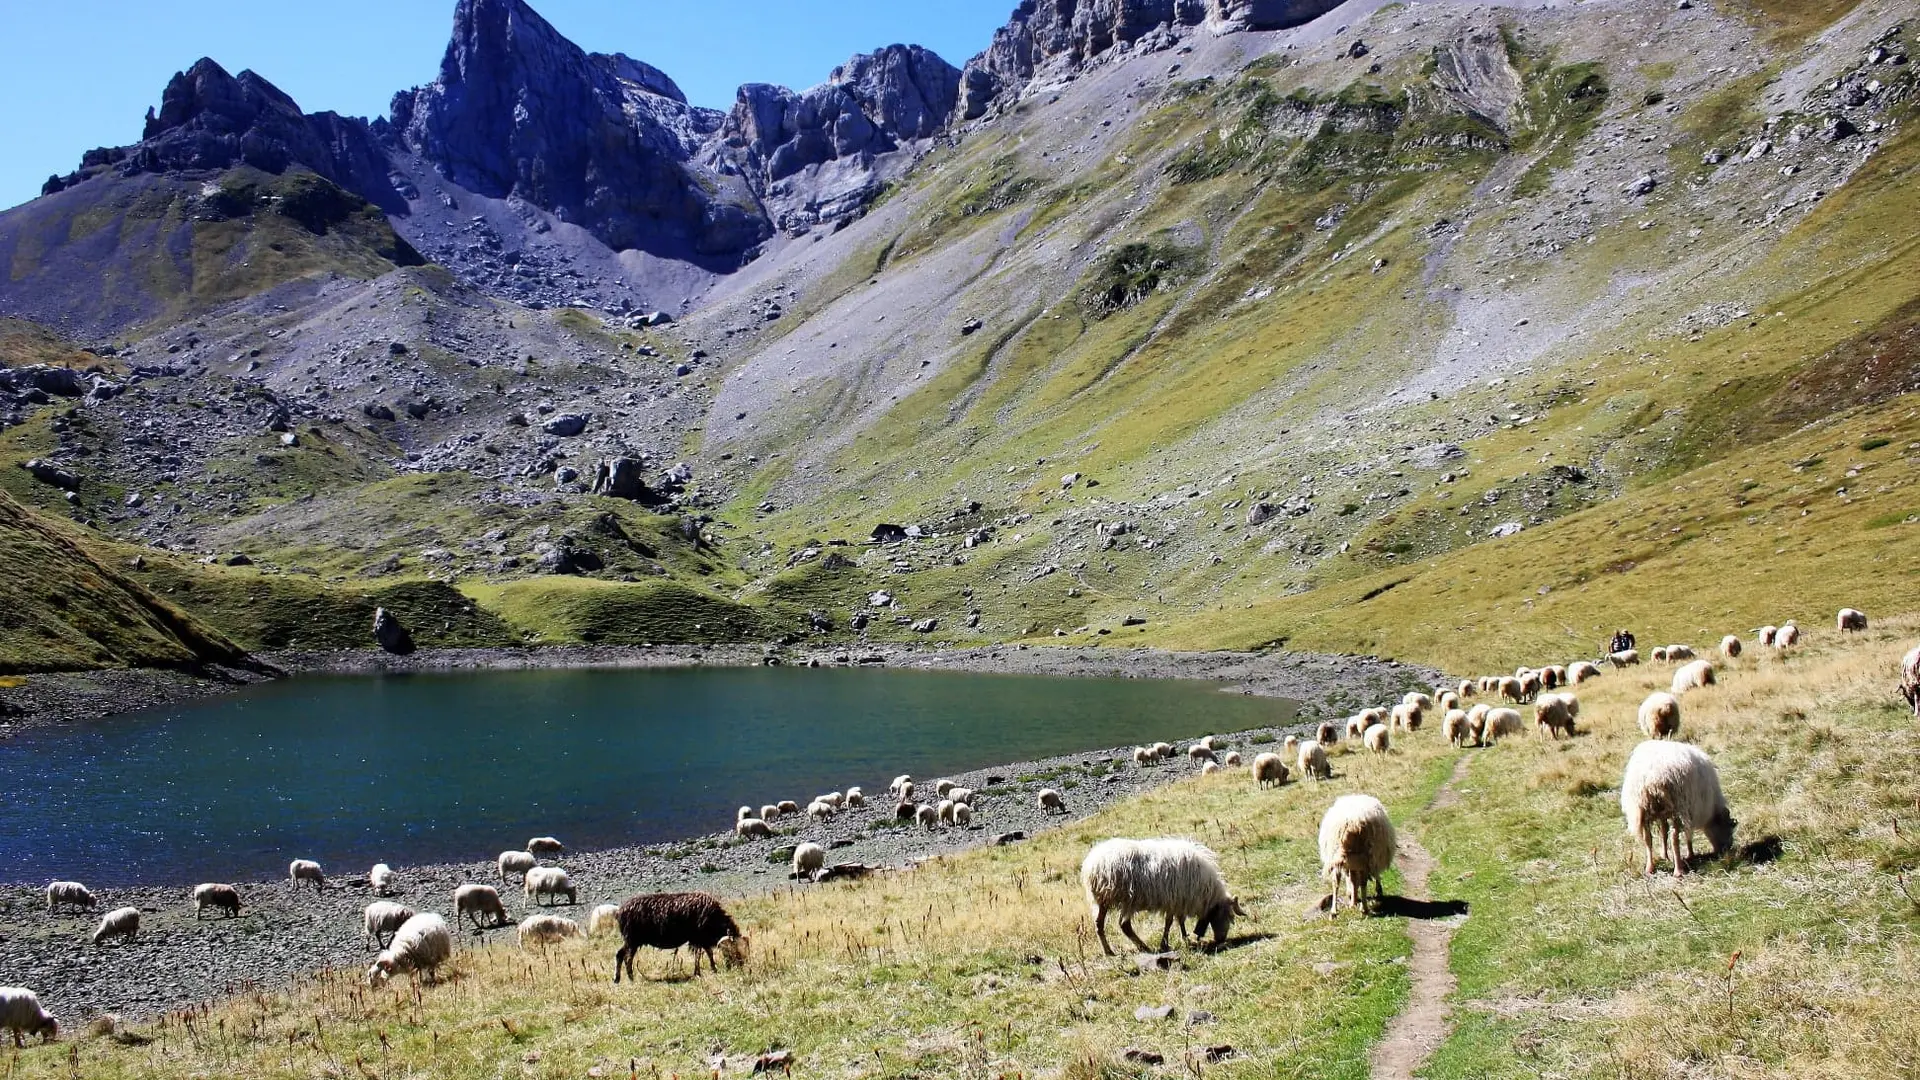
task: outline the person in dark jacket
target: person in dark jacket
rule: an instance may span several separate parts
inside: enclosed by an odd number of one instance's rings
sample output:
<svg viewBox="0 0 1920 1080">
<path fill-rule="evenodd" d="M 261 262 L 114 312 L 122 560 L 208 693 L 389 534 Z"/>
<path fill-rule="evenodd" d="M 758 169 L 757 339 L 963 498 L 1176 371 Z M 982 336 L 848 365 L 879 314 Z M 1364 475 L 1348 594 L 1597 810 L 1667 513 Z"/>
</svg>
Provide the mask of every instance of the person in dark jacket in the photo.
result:
<svg viewBox="0 0 1920 1080">
<path fill-rule="evenodd" d="M 1607 651 L 1609 655 L 1634 649 L 1636 646 L 1634 637 L 1628 630 L 1622 629 L 1616 632 L 1611 639 L 1609 647 Z"/>
</svg>

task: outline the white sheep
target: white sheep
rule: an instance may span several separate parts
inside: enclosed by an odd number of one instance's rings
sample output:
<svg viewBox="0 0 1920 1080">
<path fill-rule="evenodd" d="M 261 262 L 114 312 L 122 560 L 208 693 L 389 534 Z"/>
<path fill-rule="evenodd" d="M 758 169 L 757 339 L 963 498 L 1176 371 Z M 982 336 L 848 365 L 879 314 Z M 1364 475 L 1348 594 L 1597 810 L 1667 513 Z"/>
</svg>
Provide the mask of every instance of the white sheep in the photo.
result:
<svg viewBox="0 0 1920 1080">
<path fill-rule="evenodd" d="M 765 804 L 759 808 L 759 812 L 757 816 L 762 820 L 770 823 L 776 820 L 780 815 L 778 804 Z"/>
<path fill-rule="evenodd" d="M 1038 793 L 1036 799 L 1037 808 L 1044 813 L 1051 813 L 1055 812 L 1068 813 L 1061 795 L 1057 790 L 1050 788 L 1043 788 Z"/>
<path fill-rule="evenodd" d="M 1310 777 L 1316 780 L 1331 779 L 1332 771 L 1324 748 L 1316 739 L 1299 743 L 1296 760 L 1297 769 L 1302 776 Z"/>
<path fill-rule="evenodd" d="M 1222 771 L 1219 762 L 1210 760 L 1203 763 L 1201 770 L 1201 775 L 1211 775 Z"/>
<path fill-rule="evenodd" d="M 321 865 L 317 862 L 305 859 L 296 859 L 289 863 L 289 878 L 293 888 L 297 889 L 302 882 L 311 882 L 316 890 L 324 887 L 324 876 Z"/>
<path fill-rule="evenodd" d="M 201 913 L 209 908 L 217 908 L 225 911 L 229 917 L 236 917 L 240 914 L 241 900 L 238 892 L 231 884 L 215 883 L 204 883 L 196 886 L 191 895 L 197 921 L 201 917 Z"/>
<path fill-rule="evenodd" d="M 370 987 L 379 987 L 397 973 L 424 972 L 429 982 L 436 980 L 438 966 L 448 961 L 452 953 L 452 937 L 448 925 L 440 915 L 428 912 L 415 915 L 400 927 L 393 937 L 388 947 L 379 954 L 368 971 L 367 980 Z"/>
<path fill-rule="evenodd" d="M 1756 632 L 1756 643 L 1761 646 L 1770 647 L 1774 646 L 1779 627 L 1770 624 L 1760 627 Z"/>
<path fill-rule="evenodd" d="M 1578 700 L 1571 694 L 1544 694 L 1535 704 L 1535 721 L 1537 726 L 1556 739 L 1563 732 L 1570 737 L 1575 734 L 1575 721 L 1578 711 Z"/>
<path fill-rule="evenodd" d="M 1797 645 L 1799 641 L 1800 631 L 1795 622 L 1789 621 L 1779 627 L 1774 640 L 1774 644 L 1777 649 L 1784 651 Z"/>
<path fill-rule="evenodd" d="M 1550 665 L 1540 669 L 1543 686 L 1551 688 L 1570 684 L 1570 675 L 1567 667 L 1560 665 Z"/>
<path fill-rule="evenodd" d="M 1435 708 L 1443 714 L 1460 708 L 1461 696 L 1453 691 L 1449 690 L 1440 694 L 1436 700 Z"/>
<path fill-rule="evenodd" d="M 565 846 L 558 840 L 549 836 L 530 838 L 525 847 L 526 851 L 536 856 L 557 857 L 565 852 Z"/>
<path fill-rule="evenodd" d="M 1638 665 L 1641 661 L 1637 650 L 1629 649 L 1611 653 L 1606 659 L 1616 668 L 1623 668 Z"/>
<path fill-rule="evenodd" d="M 1252 766 L 1252 772 L 1258 788 L 1265 788 L 1270 784 L 1277 787 L 1283 785 L 1287 779 L 1288 769 L 1280 755 L 1272 752 L 1264 752 L 1255 757 Z"/>
<path fill-rule="evenodd" d="M 1671 693 L 1657 692 L 1647 697 L 1639 708 L 1637 718 L 1640 730 L 1653 739 L 1676 737 L 1680 728 L 1681 711 L 1678 698 Z"/>
<path fill-rule="evenodd" d="M 36 1034 L 41 1035 L 43 1043 L 54 1041 L 58 1035 L 58 1021 L 41 1004 L 35 992 L 20 987 L 0 987 L 0 1028 L 11 1032 L 17 1049 L 24 1046 L 24 1037 Z"/>
<path fill-rule="evenodd" d="M 1376 900 L 1384 899 L 1383 874 L 1393 865 L 1396 843 L 1394 829 L 1384 805 L 1375 797 L 1361 793 L 1339 796 L 1323 816 L 1317 840 L 1323 875 L 1334 888 L 1330 910 L 1336 913 L 1343 888 L 1353 905 L 1365 907 L 1368 882 L 1373 883 Z"/>
<path fill-rule="evenodd" d="M 1363 745 L 1369 752 L 1378 753 L 1385 753 L 1389 751 L 1391 738 L 1389 726 L 1382 724 L 1374 724 L 1366 729 L 1362 736 Z"/>
<path fill-rule="evenodd" d="M 1415 707 L 1424 713 L 1430 711 L 1434 708 L 1434 700 L 1430 695 L 1418 692 L 1409 692 L 1403 696 L 1401 703 Z"/>
<path fill-rule="evenodd" d="M 1405 701 L 1391 708 L 1391 727 L 1396 730 L 1417 731 L 1423 722 L 1424 712 L 1422 708 L 1417 702 Z"/>
<path fill-rule="evenodd" d="M 935 805 L 936 815 L 939 822 L 943 824 L 951 823 L 953 816 L 953 809 L 956 804 L 950 799 L 943 798 Z"/>
<path fill-rule="evenodd" d="M 1901 674 L 1900 693 L 1913 710 L 1916 718 L 1920 720 L 1920 646 L 1905 654 L 1901 662 Z"/>
<path fill-rule="evenodd" d="M 814 801 L 824 803 L 834 808 L 836 812 L 845 806 L 845 798 L 842 792 L 834 791 L 823 795 L 816 796 Z"/>
<path fill-rule="evenodd" d="M 522 850 L 504 851 L 498 857 L 497 863 L 500 878 L 504 881 L 510 880 L 510 875 L 517 874 L 522 878 L 537 865 L 537 858 L 529 852 Z"/>
<path fill-rule="evenodd" d="M 537 946 L 542 948 L 580 934 L 580 927 L 574 920 L 555 915 L 543 913 L 530 915 L 518 924 L 517 939 L 519 946 L 524 949 Z"/>
<path fill-rule="evenodd" d="M 810 803 L 806 811 L 807 816 L 817 821 L 823 822 L 832 818 L 836 812 L 836 807 L 832 804 L 816 799 Z"/>
<path fill-rule="evenodd" d="M 588 922 L 587 933 L 588 937 L 597 937 L 609 932 L 618 933 L 618 906 L 611 904 L 602 904 L 595 907 L 590 914 Z"/>
<path fill-rule="evenodd" d="M 972 807 L 966 803 L 957 803 L 954 808 L 953 815 L 953 822 L 958 827 L 965 828 L 970 826 L 973 813 Z"/>
<path fill-rule="evenodd" d="M 771 827 L 765 820 L 754 817 L 739 820 L 735 827 L 736 835 L 743 838 L 766 838 L 774 835 Z"/>
<path fill-rule="evenodd" d="M 498 928 L 508 924 L 508 915 L 498 891 L 493 886 L 476 883 L 467 883 L 457 887 L 453 894 L 456 919 L 465 922 L 469 921 L 478 929 Z"/>
<path fill-rule="evenodd" d="M 52 913 L 57 903 L 89 910 L 96 906 L 97 900 L 93 892 L 80 882 L 70 881 L 53 881 L 46 887 L 47 912 Z"/>
<path fill-rule="evenodd" d="M 392 892 L 397 881 L 397 875 L 390 865 L 383 862 L 374 865 L 371 869 L 369 875 L 369 882 L 372 893 L 377 896 L 387 896 Z"/>
<path fill-rule="evenodd" d="M 954 787 L 948 792 L 946 797 L 956 803 L 963 803 L 970 804 L 976 799 L 976 793 L 974 789 L 963 787 Z"/>
<path fill-rule="evenodd" d="M 1462 679 L 1458 684 L 1456 691 L 1461 700 L 1475 696 L 1478 689 L 1477 681 L 1470 679 Z"/>
<path fill-rule="evenodd" d="M 1233 768 L 1242 766 L 1242 756 L 1237 752 L 1229 751 L 1222 760 L 1222 764 L 1226 767 Z"/>
<path fill-rule="evenodd" d="M 777 809 L 781 815 L 796 815 L 800 813 L 801 809 L 795 800 L 781 800 L 777 805 Z M 907 789 L 910 793 L 912 785 L 908 785 Z"/>
<path fill-rule="evenodd" d="M 915 817 L 918 823 L 929 831 L 933 831 L 939 823 L 938 811 L 933 805 L 919 805 L 915 811 Z"/>
<path fill-rule="evenodd" d="M 568 904 L 577 903 L 577 890 L 566 871 L 557 867 L 537 867 L 526 874 L 523 883 L 523 893 L 537 905 L 543 898 L 565 894 Z"/>
<path fill-rule="evenodd" d="M 1214 948 L 1225 943 L 1234 916 L 1247 914 L 1227 888 L 1214 852 L 1191 840 L 1171 838 L 1141 840 L 1118 838 L 1097 843 L 1082 861 L 1081 880 L 1104 951 L 1114 954 L 1104 928 L 1109 911 L 1118 911 L 1120 929 L 1141 951 L 1149 951 L 1132 927 L 1132 916 L 1144 912 L 1157 912 L 1166 919 L 1159 951 L 1165 952 L 1172 928 L 1177 924 L 1186 939 L 1185 920 L 1195 919 L 1194 939 L 1199 939 L 1210 929 L 1215 934 Z"/>
<path fill-rule="evenodd" d="M 136 937 L 140 928 L 141 914 L 137 907 L 128 906 L 116 909 L 106 914 L 93 935 L 92 942 L 97 945 L 116 938 L 130 943 Z"/>
<path fill-rule="evenodd" d="M 1655 662 L 1665 662 L 1668 658 L 1668 648 L 1665 646 L 1655 646 L 1650 653 L 1650 659 Z"/>
<path fill-rule="evenodd" d="M 1331 747 L 1339 741 L 1341 726 L 1330 721 L 1324 721 L 1316 726 L 1315 739 L 1325 746 Z"/>
<path fill-rule="evenodd" d="M 1188 748 L 1187 753 L 1190 763 L 1212 762 L 1218 760 L 1212 748 L 1200 743 L 1195 743 Z"/>
<path fill-rule="evenodd" d="M 1448 711 L 1443 720 L 1443 734 L 1449 743 L 1457 747 L 1464 747 L 1471 739 L 1471 735 L 1467 712 L 1456 708 Z"/>
<path fill-rule="evenodd" d="M 905 802 L 909 802 L 913 800 L 915 789 L 915 784 L 908 782 L 901 787 L 898 797 L 899 801 Z"/>
<path fill-rule="evenodd" d="M 736 815 L 736 823 L 754 817 L 754 808 L 751 806 L 743 805 L 737 808 Z"/>
<path fill-rule="evenodd" d="M 902 786 L 912 783 L 912 777 L 908 774 L 902 774 L 897 776 L 890 782 L 888 791 L 898 797 Z"/>
<path fill-rule="evenodd" d="M 1696 659 L 1696 652 L 1690 645 L 1668 645 L 1666 649 L 1666 659 L 1671 663 L 1677 663 L 1684 660 L 1689 661 Z"/>
<path fill-rule="evenodd" d="M 1841 632 L 1864 632 L 1868 626 L 1868 621 L 1865 613 L 1853 608 L 1841 608 L 1836 617 L 1837 629 Z"/>
<path fill-rule="evenodd" d="M 1500 678 L 1498 684 L 1499 695 L 1508 702 L 1517 703 L 1524 701 L 1525 697 L 1524 689 L 1521 679 L 1509 676 Z"/>
<path fill-rule="evenodd" d="M 1132 759 L 1137 766 L 1144 768 L 1149 766 L 1158 759 L 1148 747 L 1136 747 L 1132 752 Z"/>
<path fill-rule="evenodd" d="M 382 900 L 367 905 L 363 912 L 363 925 L 368 943 L 374 950 L 384 949 L 389 944 L 392 937 L 406 922 L 417 914 L 413 909 L 398 903 Z"/>
<path fill-rule="evenodd" d="M 1152 748 L 1158 759 L 1163 760 L 1169 759 L 1174 755 L 1175 749 L 1171 744 L 1163 742 L 1156 742 Z"/>
<path fill-rule="evenodd" d="M 1703 660 L 1696 660 L 1677 669 L 1673 677 L 1670 690 L 1677 697 L 1691 689 L 1701 688 L 1715 684 L 1715 674 L 1711 662 Z"/>
<path fill-rule="evenodd" d="M 1744 649 L 1741 640 L 1737 635 L 1727 634 L 1721 639 L 1719 650 L 1723 657 L 1730 660 L 1738 658 Z"/>
<path fill-rule="evenodd" d="M 1361 738 L 1367 727 L 1372 726 L 1365 714 L 1357 714 L 1348 718 L 1346 722 L 1346 735 L 1349 740 Z"/>
<path fill-rule="evenodd" d="M 1568 665 L 1568 683 L 1576 686 L 1589 680 L 1598 677 L 1602 674 L 1602 670 L 1597 664 L 1582 660 Z"/>
<path fill-rule="evenodd" d="M 864 793 L 860 787 L 855 786 L 847 789 L 845 796 L 845 805 L 850 808 L 865 807 Z"/>
<path fill-rule="evenodd" d="M 1210 750 L 1218 751 L 1224 748 L 1224 742 L 1220 737 L 1212 735 L 1208 735 L 1203 737 L 1198 741 L 1200 745 L 1205 747 Z"/>
<path fill-rule="evenodd" d="M 1631 754 L 1624 773 L 1620 797 L 1629 835 L 1640 839 L 1647 853 L 1646 874 L 1655 872 L 1654 830 L 1660 830 L 1662 854 L 1672 859 L 1676 877 L 1684 875 L 1686 861 L 1693 857 L 1693 831 L 1703 828 L 1716 855 L 1730 850 L 1736 823 L 1730 815 L 1713 762 L 1704 752 L 1689 744 L 1663 740 L 1652 740 L 1641 743 Z"/>
<path fill-rule="evenodd" d="M 824 868 L 827 854 L 827 849 L 817 843 L 801 843 L 795 848 L 792 858 L 792 877 L 815 879 L 820 871 Z"/>
<path fill-rule="evenodd" d="M 1490 745 L 1508 735 L 1516 735 L 1524 731 L 1524 721 L 1522 715 L 1518 710 L 1510 708 L 1496 708 L 1490 710 L 1484 715 L 1481 736 L 1483 743 Z"/>
</svg>

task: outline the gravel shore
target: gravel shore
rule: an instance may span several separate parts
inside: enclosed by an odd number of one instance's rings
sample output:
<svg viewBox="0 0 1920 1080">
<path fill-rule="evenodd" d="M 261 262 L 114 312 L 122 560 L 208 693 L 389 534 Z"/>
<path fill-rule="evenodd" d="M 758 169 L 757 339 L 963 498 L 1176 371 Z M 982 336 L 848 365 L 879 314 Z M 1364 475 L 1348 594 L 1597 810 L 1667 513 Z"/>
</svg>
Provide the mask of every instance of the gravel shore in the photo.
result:
<svg viewBox="0 0 1920 1080">
<path fill-rule="evenodd" d="M 0 984 L 32 987 L 64 1023 L 75 1024 L 105 1012 L 131 1021 L 252 987 L 285 987 L 303 973 L 327 967 L 365 967 L 373 956 L 361 930 L 360 910 L 373 899 L 361 868 L 331 867 L 335 876 L 323 891 L 293 890 L 286 881 L 236 883 L 246 904 L 241 918 L 195 920 L 186 887 L 139 887 L 102 890 L 94 913 L 47 914 L 42 883 L 0 886 Z M 906 868 L 918 860 L 1081 820 L 1104 806 L 1195 772 L 1184 760 L 1145 770 L 1132 765 L 1127 745 L 977 770 L 951 778 L 983 793 L 972 828 L 929 831 L 896 824 L 884 792 L 869 793 L 876 805 L 843 813 L 827 823 L 789 819 L 777 823 L 775 838 L 740 842 L 724 832 L 667 844 L 567 854 L 559 860 L 580 888 L 579 904 L 555 909 L 584 923 L 590 908 L 645 891 L 697 889 L 723 896 L 752 895 L 797 886 L 787 878 L 786 852 L 803 840 L 830 846 L 829 862 Z M 1375 658 L 999 648 L 951 652 L 905 650 L 777 654 L 785 663 L 883 663 L 888 666 L 1074 676 L 1213 679 L 1232 691 L 1305 700 L 1305 714 L 1329 715 L 1340 702 L 1375 696 L 1435 676 L 1429 671 Z M 428 652 L 402 659 L 359 653 L 274 657 L 290 671 L 446 670 L 527 667 L 734 665 L 764 663 L 768 653 L 760 647 Z M 115 699 L 131 708 L 219 692 L 233 685 L 163 673 L 118 672 L 37 678 L 10 699 L 37 707 L 12 723 L 57 723 L 110 714 Z M 515 885 L 506 888 L 491 861 L 418 866 L 395 863 L 402 884 L 394 900 L 450 915 L 452 889 L 470 880 L 498 885 L 515 920 L 532 910 Z M 101 912 L 129 904 L 143 910 L 142 933 L 132 945 L 95 947 L 89 938 Z M 1247 754 L 1295 728 L 1282 726 L 1234 734 L 1231 743 Z M 1034 803 L 1041 786 L 1062 790 L 1069 814 L 1042 815 Z M 470 942 L 511 940 L 511 928 L 470 934 Z"/>
</svg>

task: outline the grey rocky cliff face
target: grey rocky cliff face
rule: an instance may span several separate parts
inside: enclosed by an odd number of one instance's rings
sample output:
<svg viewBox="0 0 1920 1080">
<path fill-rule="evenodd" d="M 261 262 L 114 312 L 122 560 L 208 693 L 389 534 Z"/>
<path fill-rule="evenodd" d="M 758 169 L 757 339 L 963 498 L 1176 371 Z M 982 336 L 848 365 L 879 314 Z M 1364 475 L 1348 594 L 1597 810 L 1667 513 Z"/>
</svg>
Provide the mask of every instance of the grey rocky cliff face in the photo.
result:
<svg viewBox="0 0 1920 1080">
<path fill-rule="evenodd" d="M 978 119 L 1002 101 L 1015 97 L 1039 73 L 1054 64 L 1069 70 L 1120 47 L 1144 41 L 1161 46 L 1171 43 L 1176 29 L 1207 26 L 1218 32 L 1279 29 L 1304 23 L 1336 7 L 1340 0 L 1023 0 L 986 50 L 967 63 L 962 76 L 958 109 L 962 120 Z"/>
<path fill-rule="evenodd" d="M 834 71 L 826 82 L 802 92 L 765 84 L 744 85 L 707 160 L 719 172 L 744 176 L 763 205 L 783 228 L 799 228 L 855 211 L 877 192 L 886 177 L 873 167 L 875 158 L 938 135 L 949 127 L 958 97 L 960 70 L 920 46 L 893 45 L 874 53 L 858 55 Z"/>
<path fill-rule="evenodd" d="M 435 83 L 395 97 L 390 125 L 398 142 L 436 165 L 452 182 L 492 197 L 518 196 L 588 230 L 610 247 L 705 262 L 735 262 L 770 233 L 768 224 L 741 185 L 704 175 L 690 164 L 701 143 L 720 128 L 721 114 L 693 108 L 663 72 L 623 56 L 591 56 L 566 39 L 521 0 L 459 0 L 453 34 Z"/>
</svg>

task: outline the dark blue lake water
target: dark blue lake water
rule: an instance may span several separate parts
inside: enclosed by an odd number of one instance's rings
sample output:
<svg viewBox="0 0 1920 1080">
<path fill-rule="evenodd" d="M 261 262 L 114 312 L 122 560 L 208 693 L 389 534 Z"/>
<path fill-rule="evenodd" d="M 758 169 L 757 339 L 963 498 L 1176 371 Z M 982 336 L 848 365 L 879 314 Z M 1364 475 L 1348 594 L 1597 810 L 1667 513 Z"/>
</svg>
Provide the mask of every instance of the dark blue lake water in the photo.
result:
<svg viewBox="0 0 1920 1080">
<path fill-rule="evenodd" d="M 1279 723 L 1292 714 L 1291 703 L 1225 693 L 1205 683 L 842 669 L 699 668 L 661 671 L 528 671 L 369 677 L 305 677 L 254 687 L 232 696 L 28 734 L 0 744 L 0 787 L 7 825 L 0 833 L 0 881 L 38 883 L 67 876 L 106 886 L 278 878 L 294 856 L 357 872 L 380 858 L 396 864 L 488 859 L 534 835 L 555 834 L 575 850 L 658 842 L 728 828 L 737 805 L 796 799 L 857 784 L 873 796 L 898 772 L 924 777 L 1096 748 Z"/>
</svg>

